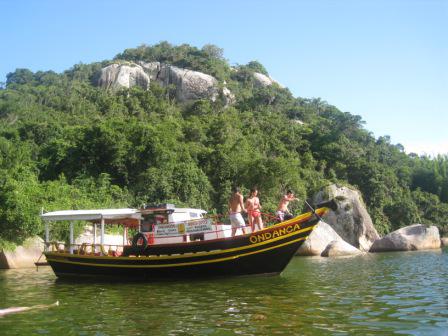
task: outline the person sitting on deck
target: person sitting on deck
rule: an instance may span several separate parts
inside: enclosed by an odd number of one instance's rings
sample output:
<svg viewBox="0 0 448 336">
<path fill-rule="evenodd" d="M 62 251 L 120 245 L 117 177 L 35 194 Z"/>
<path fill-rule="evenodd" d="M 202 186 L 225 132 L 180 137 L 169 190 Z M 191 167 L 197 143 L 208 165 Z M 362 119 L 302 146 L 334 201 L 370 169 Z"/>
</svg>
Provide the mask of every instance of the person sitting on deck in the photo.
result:
<svg viewBox="0 0 448 336">
<path fill-rule="evenodd" d="M 282 198 L 279 203 L 276 214 L 277 214 L 277 218 L 280 222 L 289 219 L 293 217 L 288 208 L 289 202 L 297 200 L 300 200 L 297 198 L 295 198 L 294 193 L 290 190 L 288 190 L 286 194 L 282 196 Z"/>
<path fill-rule="evenodd" d="M 246 212 L 243 202 L 243 198 L 238 187 L 234 187 L 232 190 L 232 194 L 229 200 L 228 206 L 229 208 L 229 216 L 232 227 L 232 236 L 235 236 L 237 229 L 240 227 L 245 235 L 245 228 L 246 224 L 241 214 L 242 211 Z"/>
</svg>

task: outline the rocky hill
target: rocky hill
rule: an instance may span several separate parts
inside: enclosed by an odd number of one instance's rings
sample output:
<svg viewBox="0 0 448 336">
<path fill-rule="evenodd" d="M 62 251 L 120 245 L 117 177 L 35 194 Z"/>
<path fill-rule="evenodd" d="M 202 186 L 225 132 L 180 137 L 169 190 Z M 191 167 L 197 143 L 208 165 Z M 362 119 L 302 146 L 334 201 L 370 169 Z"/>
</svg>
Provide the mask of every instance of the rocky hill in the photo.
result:
<svg viewBox="0 0 448 336">
<path fill-rule="evenodd" d="M 402 146 L 391 143 L 387 136 L 376 138 L 364 127 L 361 117 L 340 110 L 320 99 L 294 97 L 289 90 L 272 80 L 264 66 L 255 60 L 244 65 L 230 66 L 223 56 L 223 50 L 210 44 L 200 48 L 187 45 L 174 46 L 166 42 L 155 45 L 127 49 L 112 59 L 90 64 L 78 64 L 61 73 L 17 69 L 8 75 L 6 86 L 0 90 L 0 245 L 7 241 L 19 242 L 31 235 L 43 233 L 38 215 L 42 207 L 46 209 L 138 206 L 145 202 L 171 202 L 225 213 L 231 185 L 240 185 L 245 193 L 254 185 L 258 186 L 265 212 L 275 211 L 280 194 L 290 187 L 303 200 L 330 184 L 354 186 L 361 192 L 375 229 L 381 235 L 412 223 L 435 224 L 444 232 L 448 215 L 448 162 L 446 156 L 433 159 L 404 154 Z M 292 210 L 302 211 L 302 202 Z"/>
</svg>

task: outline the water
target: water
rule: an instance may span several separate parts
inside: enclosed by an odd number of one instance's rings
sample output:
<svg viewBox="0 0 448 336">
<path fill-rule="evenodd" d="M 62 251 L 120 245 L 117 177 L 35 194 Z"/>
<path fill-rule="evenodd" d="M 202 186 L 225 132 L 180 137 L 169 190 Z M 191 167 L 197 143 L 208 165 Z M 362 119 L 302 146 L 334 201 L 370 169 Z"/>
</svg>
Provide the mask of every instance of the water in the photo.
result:
<svg viewBox="0 0 448 336">
<path fill-rule="evenodd" d="M 385 335 L 398 334 L 421 335 L 448 335 L 448 250 L 424 252 L 387 253 L 345 258 L 295 258 L 281 276 L 259 277 L 246 277 L 206 280 L 148 283 L 96 283 L 59 281 L 48 267 L 41 268 L 38 273 L 34 269 L 20 270 L 0 270 L 0 308 L 53 303 L 59 299 L 60 306 L 9 315 L 0 318 L 0 335 L 238 335 Z"/>
</svg>

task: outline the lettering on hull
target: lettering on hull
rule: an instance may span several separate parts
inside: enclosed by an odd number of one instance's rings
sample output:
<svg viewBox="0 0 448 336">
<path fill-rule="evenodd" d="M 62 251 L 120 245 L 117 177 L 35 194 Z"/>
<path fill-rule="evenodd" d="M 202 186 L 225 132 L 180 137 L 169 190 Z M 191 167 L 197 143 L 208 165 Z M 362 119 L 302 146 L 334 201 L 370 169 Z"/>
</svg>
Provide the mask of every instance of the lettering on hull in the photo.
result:
<svg viewBox="0 0 448 336">
<path fill-rule="evenodd" d="M 292 233 L 300 230 L 301 229 L 299 224 L 295 224 L 293 225 L 292 225 L 276 229 L 272 231 L 255 234 L 250 237 L 250 241 L 253 245 L 254 244 L 273 239 Z"/>
</svg>

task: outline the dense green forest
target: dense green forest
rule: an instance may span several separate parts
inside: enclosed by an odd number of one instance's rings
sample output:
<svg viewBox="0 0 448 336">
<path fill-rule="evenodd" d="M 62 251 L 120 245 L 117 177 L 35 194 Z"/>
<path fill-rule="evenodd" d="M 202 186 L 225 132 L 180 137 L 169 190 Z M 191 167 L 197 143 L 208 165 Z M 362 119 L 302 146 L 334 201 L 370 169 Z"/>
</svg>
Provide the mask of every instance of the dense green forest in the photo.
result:
<svg viewBox="0 0 448 336">
<path fill-rule="evenodd" d="M 43 226 L 39 217 L 42 207 L 47 211 L 62 209 L 124 207 L 137 207 L 144 203 L 167 202 L 204 208 L 219 213 L 224 212 L 232 185 L 240 185 L 245 193 L 253 186 L 258 186 L 265 211 L 273 211 L 282 192 L 291 187 L 302 200 L 331 183 L 355 186 L 361 191 L 377 230 L 382 234 L 416 222 L 436 225 L 446 234 L 448 213 L 448 156 L 431 158 L 405 154 L 402 145 L 392 144 L 387 136 L 376 138 L 364 127 L 361 117 L 340 110 L 322 100 L 294 97 L 287 89 L 275 84 L 267 87 L 254 86 L 253 72 L 268 73 L 261 63 L 255 61 L 232 68 L 224 58 L 222 49 L 208 44 L 201 49 L 187 45 L 174 46 L 163 42 L 156 45 L 127 49 L 112 60 L 89 64 L 78 64 L 60 74 L 50 71 L 34 73 L 27 69 L 18 69 L 7 75 L 7 81 L 0 90 L 0 242 L 10 241 L 19 243 L 28 236 L 42 233 Z M 101 68 L 117 60 L 132 61 L 159 61 L 213 75 L 236 95 L 236 103 L 226 108 L 221 101 L 200 100 L 186 104 L 177 103 L 170 90 L 152 82 L 149 91 L 136 87 L 113 92 L 99 88 L 94 84 Z"/>
</svg>

